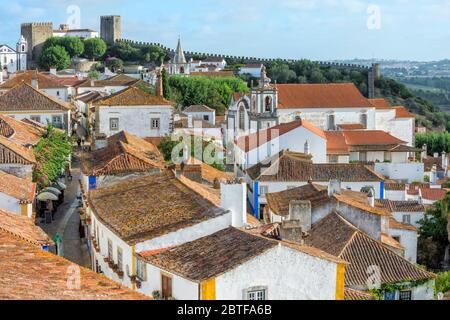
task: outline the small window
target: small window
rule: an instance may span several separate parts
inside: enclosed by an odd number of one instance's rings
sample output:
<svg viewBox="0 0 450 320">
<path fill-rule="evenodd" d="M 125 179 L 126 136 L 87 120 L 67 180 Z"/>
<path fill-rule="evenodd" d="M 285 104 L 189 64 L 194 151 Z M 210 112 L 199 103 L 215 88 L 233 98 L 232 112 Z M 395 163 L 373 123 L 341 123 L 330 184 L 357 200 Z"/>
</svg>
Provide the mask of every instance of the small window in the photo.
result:
<svg viewBox="0 0 450 320">
<path fill-rule="evenodd" d="M 119 247 L 117 247 L 117 261 L 118 269 L 119 271 L 123 271 L 123 252 L 121 248 Z"/>
<path fill-rule="evenodd" d="M 329 158 L 329 162 L 332 163 L 338 163 L 339 159 L 338 155 L 330 155 Z"/>
<path fill-rule="evenodd" d="M 146 279 L 146 267 L 145 262 L 139 259 L 137 259 L 136 262 L 136 275 L 140 280 L 145 281 Z"/>
<path fill-rule="evenodd" d="M 204 115 L 203 118 L 203 120 L 208 121 L 209 121 L 209 115 Z"/>
<path fill-rule="evenodd" d="M 60 91 L 57 91 L 56 94 L 59 98 L 60 95 Z"/>
<path fill-rule="evenodd" d="M 411 290 L 407 290 L 405 291 L 400 291 L 399 298 L 399 300 L 412 300 L 412 292 Z"/>
<path fill-rule="evenodd" d="M 115 131 L 119 130 L 119 118 L 110 118 L 110 129 L 111 131 Z"/>
<path fill-rule="evenodd" d="M 255 290 L 247 291 L 247 300 L 266 300 L 266 290 L 264 289 L 260 289 L 262 290 Z"/>
<path fill-rule="evenodd" d="M 400 243 L 401 237 L 399 236 L 393 236 L 392 238 L 398 242 Z"/>
<path fill-rule="evenodd" d="M 403 223 L 407 224 L 411 224 L 411 216 L 409 215 L 403 215 L 402 218 Z"/>
<path fill-rule="evenodd" d="M 160 119 L 158 118 L 152 118 L 151 121 L 151 129 L 160 129 Z"/>
<path fill-rule="evenodd" d="M 266 96 L 265 103 L 265 111 L 267 112 L 271 112 L 272 108 L 272 99 L 269 95 L 267 98 Z"/>
<path fill-rule="evenodd" d="M 365 129 L 367 129 L 367 115 L 366 113 L 362 113 L 360 116 L 360 122 Z"/>
<path fill-rule="evenodd" d="M 260 186 L 260 195 L 266 195 L 268 192 L 268 186 Z"/>
<path fill-rule="evenodd" d="M 60 115 L 55 115 L 57 116 L 52 116 L 52 125 L 57 128 L 62 128 L 62 116 Z"/>
<path fill-rule="evenodd" d="M 33 121 L 41 123 L 41 117 L 39 116 L 30 116 L 30 119 Z"/>
<path fill-rule="evenodd" d="M 329 116 L 328 114 L 328 130 L 335 130 L 335 116 L 334 114 L 330 114 Z"/>
<path fill-rule="evenodd" d="M 172 297 L 172 278 L 168 276 L 162 274 L 161 277 L 161 288 L 162 298 L 165 299 Z"/>
<path fill-rule="evenodd" d="M 360 152 L 359 155 L 359 161 L 362 162 L 367 162 L 367 152 Z"/>
<path fill-rule="evenodd" d="M 113 247 L 112 240 L 108 239 L 108 257 L 110 261 L 114 261 L 113 254 Z"/>
</svg>

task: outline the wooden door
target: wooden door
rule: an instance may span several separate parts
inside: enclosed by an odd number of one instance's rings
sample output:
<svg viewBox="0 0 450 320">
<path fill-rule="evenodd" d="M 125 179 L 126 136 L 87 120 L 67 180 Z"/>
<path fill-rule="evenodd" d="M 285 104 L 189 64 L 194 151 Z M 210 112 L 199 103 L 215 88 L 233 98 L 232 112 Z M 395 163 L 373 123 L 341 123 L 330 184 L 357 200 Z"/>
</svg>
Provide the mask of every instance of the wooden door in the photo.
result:
<svg viewBox="0 0 450 320">
<path fill-rule="evenodd" d="M 163 299 L 166 299 L 172 297 L 172 278 L 168 276 L 164 275 L 161 275 L 162 296 Z"/>
</svg>

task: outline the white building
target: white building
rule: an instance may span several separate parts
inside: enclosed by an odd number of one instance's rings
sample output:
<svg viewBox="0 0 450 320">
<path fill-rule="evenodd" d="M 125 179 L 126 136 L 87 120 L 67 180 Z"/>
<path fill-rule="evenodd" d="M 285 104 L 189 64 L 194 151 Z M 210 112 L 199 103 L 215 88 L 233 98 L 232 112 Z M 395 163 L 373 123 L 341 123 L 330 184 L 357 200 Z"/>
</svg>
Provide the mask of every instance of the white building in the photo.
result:
<svg viewBox="0 0 450 320">
<path fill-rule="evenodd" d="M 141 138 L 156 138 L 163 137 L 171 133 L 173 129 L 173 108 L 170 102 L 166 100 L 160 95 L 156 96 L 146 92 L 136 86 L 132 86 L 125 89 L 100 99 L 96 100 L 93 104 L 95 108 L 94 119 L 90 122 L 95 124 L 95 137 L 102 139 L 113 135 L 121 131 L 126 131 Z"/>
<path fill-rule="evenodd" d="M 103 80 L 97 80 L 87 79 L 80 83 L 76 85 L 76 94 L 79 95 L 90 92 L 98 92 L 110 94 L 113 94 L 123 90 L 131 86 L 146 85 L 144 81 L 125 75 L 121 74 L 119 75 L 113 76 Z"/>
<path fill-rule="evenodd" d="M 249 94 L 235 95 L 230 105 L 227 120 L 227 132 L 226 141 L 228 142 L 248 133 L 281 124 L 291 122 L 299 118 L 306 120 L 319 129 L 326 131 L 334 131 L 340 129 L 356 128 L 360 130 L 378 130 L 385 131 L 397 138 L 406 142 L 408 146 L 413 146 L 414 126 L 414 116 L 401 107 L 392 107 L 380 108 L 362 95 L 355 85 L 351 83 L 329 84 L 271 84 L 265 73 L 265 68 L 262 68 L 258 87 L 253 87 Z"/>
<path fill-rule="evenodd" d="M 215 120 L 216 116 L 215 109 L 213 109 L 205 105 L 192 105 L 183 110 L 183 113 L 189 117 L 190 115 L 194 119 L 198 119 L 203 120 L 211 124 L 211 125 L 215 125 Z"/>
<path fill-rule="evenodd" d="M 0 170 L 0 210 L 6 211 L 32 219 L 33 214 L 33 206 L 36 193 L 36 184 L 29 179 L 23 179 Z"/>
<path fill-rule="evenodd" d="M 64 101 L 57 99 L 42 91 L 24 82 L 22 82 L 2 95 L 0 95 L 0 114 L 4 114 L 19 120 L 24 119 L 30 119 L 45 125 L 50 124 L 57 128 L 66 130 L 66 132 L 71 132 L 71 114 L 72 106 Z M 37 85 L 33 80 L 33 83 L 36 87 Z"/>
<path fill-rule="evenodd" d="M 177 46 L 174 57 L 170 61 L 168 64 L 168 73 L 171 75 L 189 75 L 191 71 L 190 69 L 190 65 L 187 61 L 182 48 L 181 41 L 181 37 L 180 39 L 179 37 Z"/>
<path fill-rule="evenodd" d="M 331 180 L 340 180 L 340 187 L 344 190 L 360 191 L 370 189 L 374 190 L 376 198 L 384 198 L 384 177 L 376 173 L 369 167 L 362 164 L 314 164 L 306 155 L 285 151 L 283 151 L 266 161 L 258 164 L 246 170 L 246 179 L 248 186 L 248 200 L 251 211 L 256 218 L 263 219 L 266 206 L 267 206 L 267 194 L 278 192 L 306 185 L 311 182 L 319 185 L 328 186 Z"/>
<path fill-rule="evenodd" d="M 137 254 L 138 263 L 143 263 L 141 293 L 158 292 L 162 298 L 173 297 L 180 300 L 319 300 L 334 300 L 343 298 L 343 286 L 340 288 L 341 275 L 339 271 L 345 269 L 345 262 L 330 255 L 322 255 L 299 245 L 285 243 L 253 235 L 235 228 L 227 228 L 211 235 L 173 248 L 143 252 Z M 209 268 L 215 264 L 216 268 Z"/>
<path fill-rule="evenodd" d="M 28 43 L 22 35 L 20 39 L 17 43 L 15 50 L 7 45 L 0 45 L 0 59 L 1 71 L 5 70 L 9 73 L 15 73 L 18 71 L 27 69 L 27 61 Z"/>
<path fill-rule="evenodd" d="M 270 127 L 269 129 L 261 130 L 246 136 L 239 137 L 233 146 L 234 148 L 234 154 L 235 174 L 242 176 L 245 170 L 277 154 L 283 150 L 288 150 L 294 152 L 304 153 L 310 157 L 314 163 L 327 163 L 326 154 L 327 142 L 325 133 L 321 130 L 316 128 L 308 122 L 304 120 L 297 120 L 292 122 Z"/>
<path fill-rule="evenodd" d="M 176 178 L 170 171 L 129 180 L 90 192 L 87 214 L 90 222 L 89 228 L 92 239 L 93 269 L 122 284 L 150 296 L 157 292 L 160 297 L 192 300 L 199 299 L 322 299 L 326 300 L 343 299 L 345 262 L 325 253 L 302 246 L 262 239 L 237 229 L 246 226 L 246 184 L 222 184 L 220 193 L 181 176 Z M 211 258 L 216 262 L 215 256 L 227 262 L 219 265 L 223 272 L 218 273 L 215 267 L 196 268 Z M 212 253 L 200 256 L 195 253 L 201 246 Z M 165 264 L 178 257 L 182 258 L 174 264 Z M 317 275 L 311 277 L 311 270 Z M 177 253 L 182 252 L 183 258 Z"/>
<path fill-rule="evenodd" d="M 69 29 L 69 26 L 66 24 L 61 24 L 59 29 L 57 30 L 53 30 L 53 36 L 56 37 L 77 37 L 83 39 L 99 38 L 99 32 L 91 29 Z"/>
</svg>

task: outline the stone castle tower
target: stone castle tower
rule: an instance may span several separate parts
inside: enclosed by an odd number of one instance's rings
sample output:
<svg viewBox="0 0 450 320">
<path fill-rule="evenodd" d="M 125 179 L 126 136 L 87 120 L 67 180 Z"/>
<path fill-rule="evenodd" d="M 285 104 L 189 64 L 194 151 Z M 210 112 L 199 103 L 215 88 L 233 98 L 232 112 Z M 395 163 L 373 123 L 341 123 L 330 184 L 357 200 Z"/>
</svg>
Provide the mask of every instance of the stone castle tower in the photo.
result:
<svg viewBox="0 0 450 320">
<path fill-rule="evenodd" d="M 28 68 L 32 68 L 38 60 L 42 52 L 42 48 L 45 41 L 49 38 L 53 36 L 53 23 L 49 22 L 45 22 L 43 23 L 23 23 L 21 26 L 21 34 L 24 38 L 28 44 L 27 59 Z"/>
<path fill-rule="evenodd" d="M 100 36 L 106 43 L 110 45 L 115 43 L 115 42 L 121 38 L 121 17 L 119 16 L 101 16 Z"/>
</svg>

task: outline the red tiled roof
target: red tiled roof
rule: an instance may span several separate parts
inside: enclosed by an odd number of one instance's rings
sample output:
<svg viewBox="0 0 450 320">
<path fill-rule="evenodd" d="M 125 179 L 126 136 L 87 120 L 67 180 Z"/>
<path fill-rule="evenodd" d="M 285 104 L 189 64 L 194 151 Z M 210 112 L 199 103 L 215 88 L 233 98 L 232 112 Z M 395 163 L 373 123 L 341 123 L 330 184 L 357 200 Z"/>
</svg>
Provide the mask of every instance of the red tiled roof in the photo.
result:
<svg viewBox="0 0 450 320">
<path fill-rule="evenodd" d="M 0 85 L 0 89 L 11 89 L 23 82 L 29 85 L 33 84 L 31 79 L 36 78 L 40 89 L 65 88 L 65 85 L 60 82 L 57 78 L 47 75 L 43 73 L 40 73 L 34 70 L 32 71 L 28 70 L 26 71 L 21 71 L 17 72 L 14 76 Z"/>
<path fill-rule="evenodd" d="M 378 99 L 368 99 L 370 104 L 377 109 L 392 109 L 392 107 L 388 101 L 382 98 Z"/>
<path fill-rule="evenodd" d="M 363 124 L 355 123 L 353 124 L 339 124 L 338 127 L 341 130 L 361 130 L 365 129 Z"/>
<path fill-rule="evenodd" d="M 1 135 L 15 142 L 19 143 L 23 145 L 35 145 L 39 141 L 41 137 L 43 132 L 33 126 L 22 121 L 19 121 L 11 117 L 4 115 L 0 115 L 0 135 Z"/>
<path fill-rule="evenodd" d="M 346 141 L 347 145 L 353 146 L 370 145 L 389 145 L 406 144 L 407 142 L 401 140 L 395 137 L 384 131 L 378 130 L 364 130 L 362 131 L 343 131 Z"/>
<path fill-rule="evenodd" d="M 396 114 L 396 118 L 415 118 L 415 116 L 411 113 L 404 107 L 402 106 L 397 106 L 396 108 L 395 106 Z"/>
<path fill-rule="evenodd" d="M 19 201 L 25 203 L 32 203 L 35 197 L 36 185 L 29 180 L 20 178 L 0 170 L 0 193 L 3 193 L 15 198 Z"/>
<path fill-rule="evenodd" d="M 111 95 L 96 100 L 94 104 L 96 106 L 127 106 L 150 105 L 157 105 L 155 106 L 166 105 L 171 106 L 171 102 L 168 101 L 161 97 L 156 96 L 149 93 L 145 92 L 138 87 L 132 86 Z"/>
<path fill-rule="evenodd" d="M 0 300 L 131 300 L 150 299 L 143 295 L 133 291 L 107 278 L 88 269 L 79 266 L 63 258 L 36 247 L 9 233 L 0 231 Z M 72 270 L 73 274 L 79 270 L 80 287 L 71 289 L 68 285 L 68 276 Z"/>
<path fill-rule="evenodd" d="M 369 102 L 360 92 L 354 84 L 350 83 L 346 83 L 342 84 L 283 84 L 275 86 L 278 90 L 279 109 L 317 108 L 364 108 L 371 107 Z"/>
<path fill-rule="evenodd" d="M 36 160 L 33 149 L 25 147 L 6 138 L 0 135 L 0 150 L 3 152 L 0 152 L 0 164 L 35 164 Z"/>
<path fill-rule="evenodd" d="M 258 147 L 299 127 L 303 127 L 308 130 L 322 138 L 326 139 L 325 133 L 321 130 L 313 126 L 312 124 L 305 120 L 298 120 L 288 123 L 284 123 L 270 128 L 263 131 L 261 131 L 245 136 L 239 138 L 236 143 L 239 148 L 247 152 L 257 148 Z"/>
<path fill-rule="evenodd" d="M 348 155 L 349 153 L 349 149 L 346 142 L 345 137 L 342 131 L 328 131 L 326 132 L 325 132 L 327 139 L 327 154 L 330 155 Z"/>
<path fill-rule="evenodd" d="M 448 190 L 446 189 L 423 188 L 421 188 L 421 189 L 421 194 L 423 199 L 434 201 L 438 201 L 444 199 L 448 192 Z"/>
</svg>

